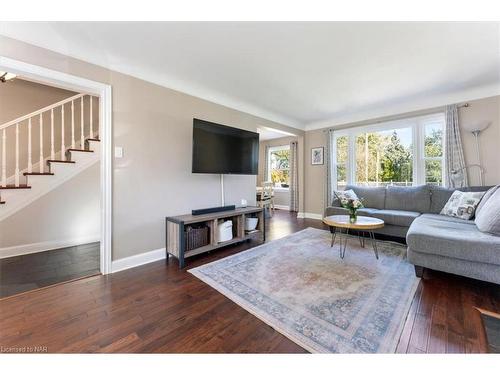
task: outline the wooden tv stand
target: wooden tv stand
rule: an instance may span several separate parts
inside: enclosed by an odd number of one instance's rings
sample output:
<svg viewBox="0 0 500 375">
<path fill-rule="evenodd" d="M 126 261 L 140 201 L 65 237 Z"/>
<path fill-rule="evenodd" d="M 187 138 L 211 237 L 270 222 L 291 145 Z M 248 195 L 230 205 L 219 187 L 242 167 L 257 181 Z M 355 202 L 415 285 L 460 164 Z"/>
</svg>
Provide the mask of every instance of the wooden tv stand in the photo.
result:
<svg viewBox="0 0 500 375">
<path fill-rule="evenodd" d="M 166 217 L 166 260 L 168 264 L 170 254 L 179 260 L 179 269 L 184 267 L 186 258 L 253 238 L 257 236 L 261 236 L 263 242 L 265 242 L 265 217 L 263 209 L 258 207 L 247 207 L 245 208 L 238 208 L 234 210 L 194 216 L 190 214 L 182 215 L 178 216 Z M 194 224 L 205 224 L 209 229 L 209 244 L 204 246 L 189 250 L 186 250 L 185 236 L 184 235 L 186 227 Z M 225 242 L 217 242 L 217 233 L 218 221 L 221 219 L 232 220 L 233 224 L 233 239 Z M 256 230 L 248 233 L 245 230 L 245 220 L 246 216 L 259 218 Z"/>
</svg>

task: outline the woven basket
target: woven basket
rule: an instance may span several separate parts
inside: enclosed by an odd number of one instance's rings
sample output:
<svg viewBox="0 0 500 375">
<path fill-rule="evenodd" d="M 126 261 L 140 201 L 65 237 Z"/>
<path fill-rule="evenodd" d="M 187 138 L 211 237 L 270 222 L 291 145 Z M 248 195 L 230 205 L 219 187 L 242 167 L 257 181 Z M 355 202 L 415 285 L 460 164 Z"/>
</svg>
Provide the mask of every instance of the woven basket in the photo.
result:
<svg viewBox="0 0 500 375">
<path fill-rule="evenodd" d="M 209 241 L 208 235 L 209 231 L 209 227 L 196 228 L 192 227 L 188 227 L 185 233 L 186 247 L 186 251 L 187 251 L 207 245 L 208 245 Z"/>
</svg>

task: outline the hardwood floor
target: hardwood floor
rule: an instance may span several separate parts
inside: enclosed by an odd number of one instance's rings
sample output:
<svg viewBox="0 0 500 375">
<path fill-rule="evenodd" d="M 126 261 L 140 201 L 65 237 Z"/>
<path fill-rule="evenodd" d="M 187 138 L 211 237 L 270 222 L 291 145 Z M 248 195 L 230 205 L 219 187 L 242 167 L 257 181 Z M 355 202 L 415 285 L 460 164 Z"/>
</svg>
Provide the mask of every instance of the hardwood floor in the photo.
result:
<svg viewBox="0 0 500 375">
<path fill-rule="evenodd" d="M 187 352 L 218 353 L 246 352 L 253 353 L 304 353 L 304 350 L 222 295 L 184 270 L 179 270 L 175 260 L 166 266 L 164 260 L 107 276 L 98 276 L 16 296 L 0 301 L 0 348 L 18 348 L 40 346 L 50 352 L 146 352 L 183 353 Z M 436 272 L 427 272 L 414 298 L 398 347 L 398 352 L 424 353 L 463 352 L 481 352 L 485 347 L 479 314 L 475 311 L 474 306 L 500 312 L 500 286 Z M 277 211 L 273 218 L 268 220 L 268 240 L 276 239 L 309 226 L 323 228 L 319 220 L 298 219 L 286 211 Z M 192 258 L 188 262 L 188 269 L 246 249 L 258 243 L 242 244 Z"/>
<path fill-rule="evenodd" d="M 63 282 L 87 276 L 99 274 L 99 242 L 82 245 L 69 247 L 53 250 L 1 259 L 0 260 L 0 298 L 1 298 Z"/>
</svg>

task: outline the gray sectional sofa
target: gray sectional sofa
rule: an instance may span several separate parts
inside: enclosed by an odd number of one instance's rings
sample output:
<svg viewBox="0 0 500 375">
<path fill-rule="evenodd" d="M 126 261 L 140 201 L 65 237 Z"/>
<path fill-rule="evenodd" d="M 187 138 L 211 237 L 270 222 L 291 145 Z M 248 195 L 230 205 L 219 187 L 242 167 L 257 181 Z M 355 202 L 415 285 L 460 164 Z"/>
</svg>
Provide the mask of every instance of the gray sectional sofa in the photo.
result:
<svg viewBox="0 0 500 375">
<path fill-rule="evenodd" d="M 442 271 L 500 284 L 500 237 L 479 231 L 473 220 L 465 220 L 439 214 L 452 194 L 454 190 L 435 186 L 423 185 L 424 186 L 406 187 L 391 186 L 385 187 L 371 187 L 347 186 L 345 190 L 352 189 L 358 197 L 363 199 L 364 208 L 358 211 L 359 215 L 375 217 L 385 220 L 386 225 L 375 233 L 402 238 L 406 238 L 408 249 L 408 261 L 415 265 L 416 276 L 422 277 L 423 267 Z M 331 206 L 326 209 L 325 216 L 344 214 L 348 214 L 347 210 L 341 207 L 338 199 L 334 198 Z M 489 187 L 473 187 L 460 190 L 473 191 L 486 191 Z"/>
</svg>

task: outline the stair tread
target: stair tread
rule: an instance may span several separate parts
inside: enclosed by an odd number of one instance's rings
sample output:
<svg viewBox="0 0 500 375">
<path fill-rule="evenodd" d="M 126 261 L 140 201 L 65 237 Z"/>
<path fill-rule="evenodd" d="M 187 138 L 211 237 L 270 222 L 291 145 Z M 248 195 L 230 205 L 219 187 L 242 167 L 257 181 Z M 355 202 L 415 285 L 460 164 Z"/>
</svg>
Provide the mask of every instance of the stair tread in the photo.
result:
<svg viewBox="0 0 500 375">
<path fill-rule="evenodd" d="M 54 175 L 54 173 L 48 172 L 42 172 L 44 173 L 36 172 L 24 172 L 23 175 L 25 176 L 34 175 L 32 176 L 43 175 Z"/>
<path fill-rule="evenodd" d="M 72 152 L 76 151 L 77 152 L 84 152 L 93 153 L 94 151 L 92 150 L 78 149 L 71 148 L 66 151 Z"/>
<path fill-rule="evenodd" d="M 8 184 L 4 187 L 0 186 L 0 189 L 31 189 L 31 186 L 29 186 L 25 184 L 21 184 L 18 186 L 13 185 L 15 184 Z"/>
<path fill-rule="evenodd" d="M 47 163 L 75 163 L 75 161 L 63 160 L 47 160 Z"/>
<path fill-rule="evenodd" d="M 96 138 L 88 138 L 87 141 L 95 141 L 100 142 L 100 139 Z"/>
</svg>

